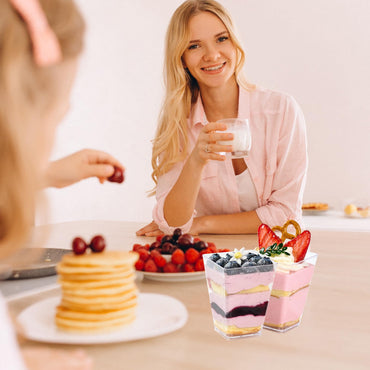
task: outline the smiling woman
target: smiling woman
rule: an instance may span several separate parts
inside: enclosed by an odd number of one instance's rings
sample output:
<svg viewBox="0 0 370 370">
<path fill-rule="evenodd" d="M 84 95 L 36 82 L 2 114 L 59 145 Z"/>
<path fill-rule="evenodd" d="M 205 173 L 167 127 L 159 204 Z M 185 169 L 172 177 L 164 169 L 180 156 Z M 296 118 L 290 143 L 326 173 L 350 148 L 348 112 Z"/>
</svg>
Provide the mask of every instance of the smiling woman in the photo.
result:
<svg viewBox="0 0 370 370">
<path fill-rule="evenodd" d="M 245 54 L 238 39 L 235 27 L 226 9 L 214 0 L 188 0 L 178 7 L 172 17 L 167 31 L 165 71 L 166 95 L 153 146 L 152 162 L 157 202 L 153 211 L 153 222 L 140 230 L 137 234 L 151 236 L 162 232 L 172 233 L 175 227 L 181 227 L 184 232 L 199 233 L 255 233 L 260 223 L 265 223 L 273 226 L 283 224 L 289 219 L 300 220 L 303 190 L 307 168 L 306 135 L 303 115 L 296 101 L 289 95 L 257 87 L 246 82 L 243 72 Z M 228 154 L 233 151 L 232 145 L 221 145 L 221 141 L 231 140 L 234 134 L 223 132 L 228 128 L 219 120 L 238 117 L 249 120 L 253 145 L 247 157 L 234 159 Z"/>
</svg>

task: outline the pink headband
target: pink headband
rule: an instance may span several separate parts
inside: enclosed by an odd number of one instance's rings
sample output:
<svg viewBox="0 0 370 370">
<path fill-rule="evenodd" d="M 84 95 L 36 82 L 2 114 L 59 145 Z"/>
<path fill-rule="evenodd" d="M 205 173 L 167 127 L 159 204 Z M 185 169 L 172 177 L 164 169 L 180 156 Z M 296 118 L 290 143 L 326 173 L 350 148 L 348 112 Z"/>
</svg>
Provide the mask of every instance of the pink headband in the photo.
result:
<svg viewBox="0 0 370 370">
<path fill-rule="evenodd" d="M 10 2 L 14 8 L 18 12 L 25 22 L 28 29 L 33 47 L 33 54 L 35 63 L 41 67 L 49 66 L 58 63 L 62 58 L 62 54 L 59 42 L 55 34 L 49 25 L 44 12 L 43 11 L 38 0 L 10 0 Z"/>
</svg>

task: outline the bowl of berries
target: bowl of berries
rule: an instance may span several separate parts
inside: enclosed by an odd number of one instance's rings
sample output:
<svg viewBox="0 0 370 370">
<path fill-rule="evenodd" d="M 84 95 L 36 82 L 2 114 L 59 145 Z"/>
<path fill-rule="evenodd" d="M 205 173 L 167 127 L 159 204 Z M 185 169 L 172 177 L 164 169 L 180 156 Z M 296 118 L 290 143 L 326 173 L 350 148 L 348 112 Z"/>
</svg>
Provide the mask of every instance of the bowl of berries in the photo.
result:
<svg viewBox="0 0 370 370">
<path fill-rule="evenodd" d="M 145 278 L 160 281 L 177 282 L 203 279 L 205 276 L 204 269 L 203 254 L 223 252 L 229 251 L 229 249 L 218 249 L 214 243 L 204 241 L 198 238 L 194 238 L 191 234 L 185 233 L 183 234 L 180 228 L 176 228 L 172 235 L 164 235 L 158 236 L 154 242 L 150 244 L 134 244 L 132 250 L 139 254 L 139 259 L 135 265 L 136 270 L 142 272 Z"/>
</svg>

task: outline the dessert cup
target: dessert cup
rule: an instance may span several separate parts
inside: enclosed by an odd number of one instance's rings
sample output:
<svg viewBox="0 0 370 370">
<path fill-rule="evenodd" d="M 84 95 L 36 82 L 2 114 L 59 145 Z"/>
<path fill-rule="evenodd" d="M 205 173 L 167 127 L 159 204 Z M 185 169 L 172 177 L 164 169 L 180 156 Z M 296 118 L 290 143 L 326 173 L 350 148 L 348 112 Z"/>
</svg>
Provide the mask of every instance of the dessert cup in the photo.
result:
<svg viewBox="0 0 370 370">
<path fill-rule="evenodd" d="M 308 252 L 304 260 L 293 264 L 287 264 L 277 263 L 275 275 L 270 300 L 268 305 L 264 324 L 264 328 L 280 332 L 284 332 L 296 327 L 300 324 L 306 301 L 310 284 L 317 259 L 317 254 Z"/>
<path fill-rule="evenodd" d="M 222 335 L 225 339 L 232 339 L 260 335 L 264 321 L 275 272 L 274 269 L 274 264 L 270 261 L 268 265 L 260 265 L 248 267 L 223 268 L 211 259 L 212 254 L 203 254 L 208 289 L 215 331 Z M 225 257 L 228 253 L 219 253 L 220 257 Z"/>
</svg>

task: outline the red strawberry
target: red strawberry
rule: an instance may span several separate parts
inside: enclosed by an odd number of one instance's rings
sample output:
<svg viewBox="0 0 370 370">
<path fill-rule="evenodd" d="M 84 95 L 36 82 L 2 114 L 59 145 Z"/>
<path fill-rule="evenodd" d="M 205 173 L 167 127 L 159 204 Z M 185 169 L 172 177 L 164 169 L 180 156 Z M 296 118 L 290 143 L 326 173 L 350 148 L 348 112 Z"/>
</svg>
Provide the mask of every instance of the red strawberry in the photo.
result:
<svg viewBox="0 0 370 370">
<path fill-rule="evenodd" d="M 218 249 L 217 253 L 218 252 L 219 253 L 226 252 L 230 252 L 230 249 L 226 248 L 222 249 Z"/>
<path fill-rule="evenodd" d="M 295 238 L 291 240 L 287 243 L 286 242 L 285 247 L 292 247 L 293 251 L 294 261 L 298 262 L 303 260 L 305 256 L 309 246 L 311 238 L 311 233 L 307 230 L 305 230 Z"/>
<path fill-rule="evenodd" d="M 161 241 L 164 236 L 164 234 L 160 235 L 159 234 L 156 238 L 156 241 L 161 242 Z"/>
<path fill-rule="evenodd" d="M 149 256 L 149 254 L 148 250 L 144 247 L 137 249 L 137 253 L 139 254 L 141 260 L 145 261 L 144 262 L 148 260 Z"/>
<path fill-rule="evenodd" d="M 139 250 L 137 249 L 143 248 L 143 246 L 139 244 L 134 244 L 132 250 L 136 252 Z"/>
<path fill-rule="evenodd" d="M 188 264 L 185 264 L 183 269 L 184 269 L 185 272 L 195 272 L 194 267 L 192 264 L 186 263 Z"/>
<path fill-rule="evenodd" d="M 208 249 L 212 250 L 211 251 L 211 253 L 217 253 L 217 248 L 215 244 L 211 242 L 208 242 Z"/>
<path fill-rule="evenodd" d="M 141 271 L 144 269 L 145 262 L 144 261 L 139 259 L 135 264 L 135 266 L 136 270 Z"/>
<path fill-rule="evenodd" d="M 207 249 L 203 249 L 200 253 L 200 255 L 207 254 L 215 253 L 209 248 L 205 248 Z"/>
<path fill-rule="evenodd" d="M 185 253 L 185 257 L 187 262 L 190 263 L 195 263 L 199 257 L 200 255 L 200 253 L 196 250 L 193 248 L 189 248 Z"/>
<path fill-rule="evenodd" d="M 168 264 L 167 262 L 163 268 L 163 272 L 168 273 L 176 273 L 177 271 L 176 265 L 174 263 L 170 262 L 168 262 Z"/>
<path fill-rule="evenodd" d="M 258 229 L 258 235 L 259 249 L 264 248 L 266 249 L 275 243 L 280 244 L 281 243 L 281 239 L 271 230 L 269 226 L 265 224 L 261 224 Z"/>
<path fill-rule="evenodd" d="M 167 262 L 165 258 L 160 254 L 158 255 L 154 255 L 154 257 L 153 258 L 156 265 L 156 266 L 160 268 L 165 266 Z"/>
<path fill-rule="evenodd" d="M 201 241 L 202 240 L 198 238 L 194 238 L 194 242 L 193 240 L 194 243 Z"/>
<path fill-rule="evenodd" d="M 148 250 L 150 249 L 150 244 L 145 244 L 143 247 Z"/>
<path fill-rule="evenodd" d="M 204 263 L 203 258 L 201 258 L 197 260 L 195 264 L 195 271 L 204 271 Z"/>
<path fill-rule="evenodd" d="M 148 272 L 157 272 L 158 270 L 157 266 L 156 265 L 152 259 L 148 259 L 145 263 L 144 268 L 145 271 Z"/>
<path fill-rule="evenodd" d="M 183 251 L 179 248 L 173 252 L 171 259 L 172 262 L 177 265 L 177 264 L 181 264 L 185 263 L 185 255 Z"/>
<path fill-rule="evenodd" d="M 155 256 L 161 256 L 161 253 L 158 251 L 160 250 L 154 249 L 150 251 L 150 257 L 152 257 L 154 259 Z"/>
</svg>

